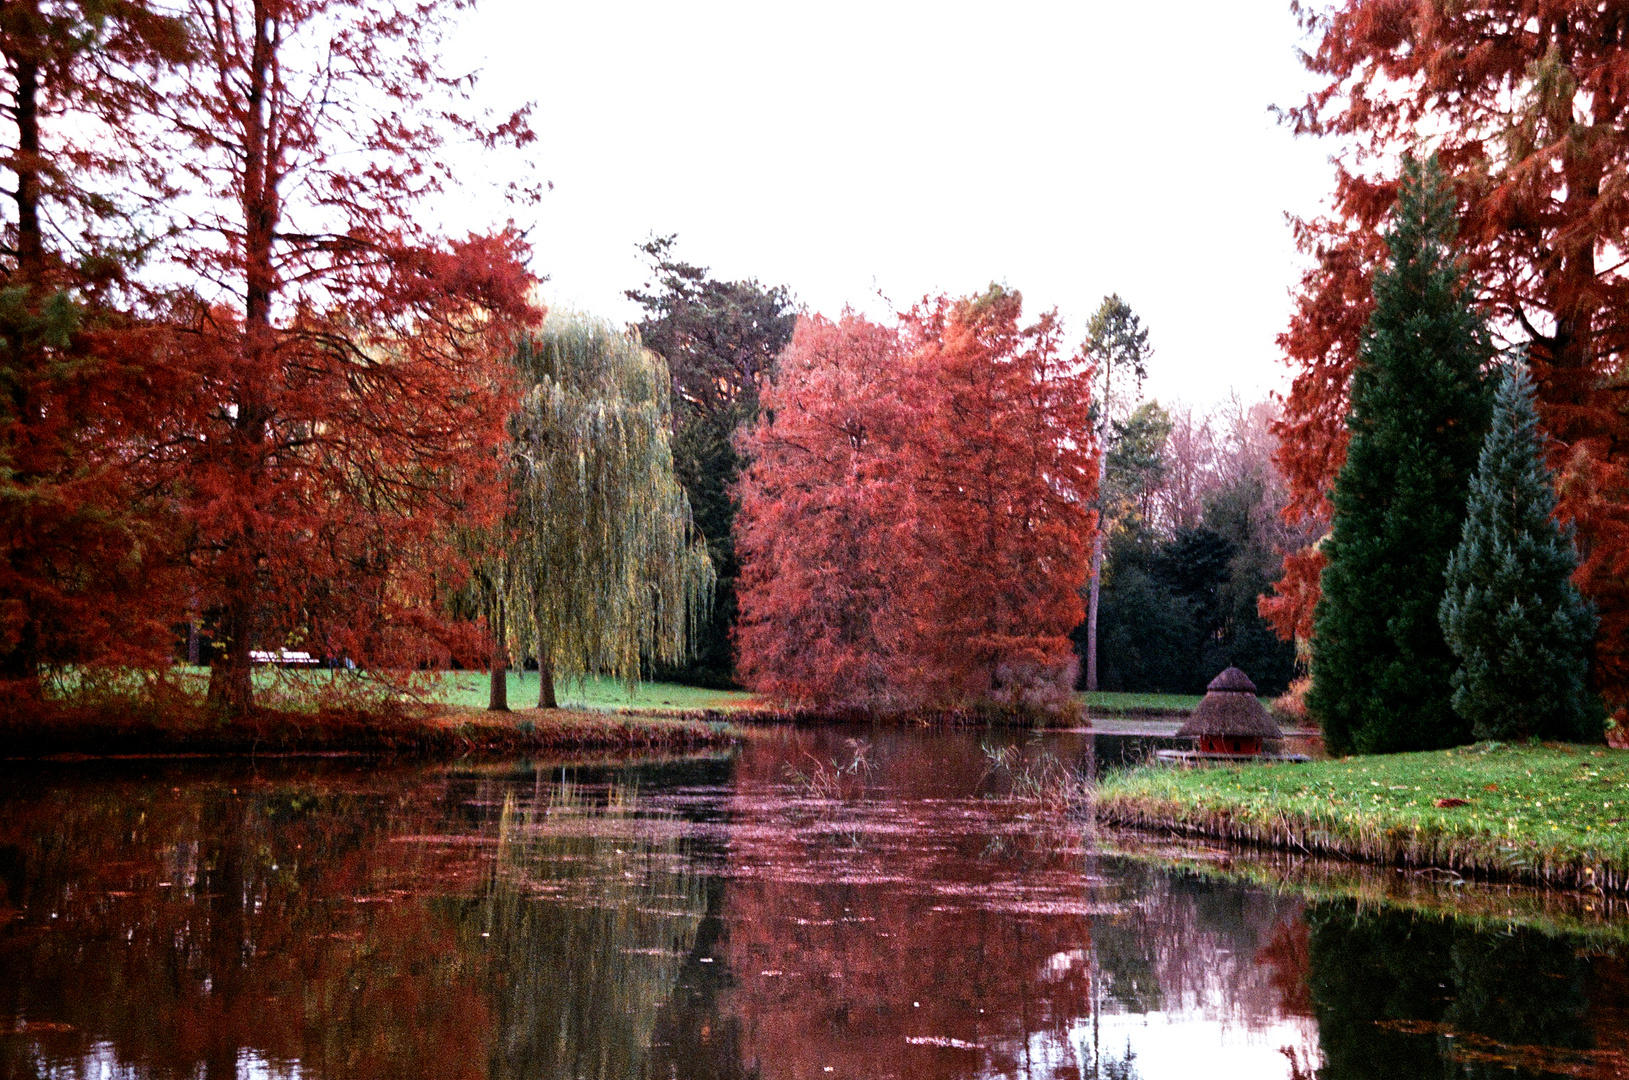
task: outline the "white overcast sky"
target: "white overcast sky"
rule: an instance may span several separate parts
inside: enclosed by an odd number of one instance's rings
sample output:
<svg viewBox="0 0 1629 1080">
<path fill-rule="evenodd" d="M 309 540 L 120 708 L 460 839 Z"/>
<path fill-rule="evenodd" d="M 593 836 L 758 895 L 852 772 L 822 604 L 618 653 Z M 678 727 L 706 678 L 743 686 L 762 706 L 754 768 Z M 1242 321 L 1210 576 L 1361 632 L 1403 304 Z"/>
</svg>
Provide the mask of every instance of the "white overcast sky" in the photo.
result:
<svg viewBox="0 0 1629 1080">
<path fill-rule="evenodd" d="M 1144 320 L 1156 350 L 1147 393 L 1204 407 L 1236 392 L 1253 399 L 1286 385 L 1274 337 L 1284 327 L 1299 263 L 1283 214 L 1315 212 L 1331 186 L 1330 146 L 1292 138 L 1267 109 L 1299 102 L 1312 82 L 1295 59 L 1301 36 L 1285 0 L 967 4 L 831 0 L 818 3 L 484 0 L 447 54 L 454 63 L 483 69 L 480 98 L 494 106 L 534 99 L 541 146 L 531 156 L 554 190 L 527 215 L 547 299 L 626 322 L 638 315 L 621 293 L 646 277 L 637 245 L 651 234 L 678 233 L 678 255 L 721 276 L 788 285 L 807 309 L 834 314 L 846 304 L 880 318 L 930 292 L 971 293 L 996 280 L 1023 291 L 1029 313 L 1056 305 L 1076 340 L 1104 294 L 1117 291 Z"/>
</svg>

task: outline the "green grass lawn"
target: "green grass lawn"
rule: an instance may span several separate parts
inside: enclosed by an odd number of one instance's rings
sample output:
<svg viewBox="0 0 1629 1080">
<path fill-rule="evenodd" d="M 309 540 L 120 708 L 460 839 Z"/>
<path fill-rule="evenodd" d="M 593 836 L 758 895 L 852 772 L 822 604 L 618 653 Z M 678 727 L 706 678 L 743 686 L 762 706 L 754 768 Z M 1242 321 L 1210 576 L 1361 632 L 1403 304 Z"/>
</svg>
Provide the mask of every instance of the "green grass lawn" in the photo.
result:
<svg viewBox="0 0 1629 1080">
<path fill-rule="evenodd" d="M 609 679 L 591 678 L 580 682 L 560 682 L 556 684 L 556 696 L 561 706 L 593 709 L 676 710 L 731 709 L 753 704 L 757 698 L 745 692 L 707 689 L 668 683 L 641 683 L 630 697 L 626 684 Z M 484 708 L 489 700 L 489 675 L 477 672 L 453 672 L 441 676 L 441 689 L 434 697 L 445 704 Z M 511 708 L 534 707 L 538 701 L 539 681 L 536 672 L 512 673 L 508 677 L 508 701 Z"/>
<path fill-rule="evenodd" d="M 632 710 L 667 711 L 739 708 L 757 703 L 757 697 L 746 692 L 706 689 L 670 683 L 642 682 L 631 697 L 625 684 L 611 679 L 592 678 L 577 682 L 557 682 L 556 697 L 562 707 L 607 710 Z M 440 674 L 437 687 L 429 694 L 429 700 L 452 706 L 484 708 L 489 701 L 489 676 L 486 672 L 463 671 Z M 258 689 L 273 690 L 280 680 L 313 680 L 334 678 L 336 674 L 324 670 L 276 669 L 257 666 L 252 674 Z M 507 679 L 510 708 L 536 707 L 539 688 L 536 672 L 510 673 Z M 183 680 L 200 694 L 207 688 L 208 669 L 204 667 L 181 667 Z"/>
<path fill-rule="evenodd" d="M 1089 712 L 1109 714 L 1131 710 L 1190 711 L 1200 703 L 1201 695 L 1192 695 L 1095 691 L 1097 692 L 1081 692 L 1076 695 Z"/>
<path fill-rule="evenodd" d="M 1296 765 L 1272 764 L 1190 769 L 1151 766 L 1109 777 L 1100 788 L 1096 810 L 1103 820 L 1132 824 L 1186 827 L 1202 833 L 1282 847 L 1306 846 L 1379 861 L 1441 866 L 1565 884 L 1629 887 L 1629 751 L 1564 745 L 1516 746 L 1490 743 L 1444 751 L 1348 758 Z M 1465 800 L 1462 805 L 1438 806 L 1437 800 Z"/>
</svg>

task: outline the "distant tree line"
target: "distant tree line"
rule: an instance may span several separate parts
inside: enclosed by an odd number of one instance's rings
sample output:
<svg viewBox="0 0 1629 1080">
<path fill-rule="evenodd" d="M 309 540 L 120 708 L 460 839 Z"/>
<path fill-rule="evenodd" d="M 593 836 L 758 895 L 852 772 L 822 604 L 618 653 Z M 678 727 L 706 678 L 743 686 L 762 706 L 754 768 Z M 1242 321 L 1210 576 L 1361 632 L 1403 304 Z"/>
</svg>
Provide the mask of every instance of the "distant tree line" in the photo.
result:
<svg viewBox="0 0 1629 1080">
<path fill-rule="evenodd" d="M 1157 402 L 1143 402 L 1108 425 L 1104 495 L 1106 548 L 1098 636 L 1099 689 L 1119 691 L 1200 693 L 1217 672 L 1231 665 L 1245 669 L 1264 693 L 1281 693 L 1297 674 L 1295 646 L 1281 640 L 1257 613 L 1257 598 L 1279 574 L 1283 551 L 1302 541 L 1281 519 L 1286 489 L 1270 458 L 1274 444 L 1268 428 L 1275 414 L 1271 403 L 1245 404 L 1236 399 L 1207 416 L 1190 409 L 1169 412 Z M 1084 626 L 1073 634 L 1080 648 L 1087 646 Z"/>
</svg>

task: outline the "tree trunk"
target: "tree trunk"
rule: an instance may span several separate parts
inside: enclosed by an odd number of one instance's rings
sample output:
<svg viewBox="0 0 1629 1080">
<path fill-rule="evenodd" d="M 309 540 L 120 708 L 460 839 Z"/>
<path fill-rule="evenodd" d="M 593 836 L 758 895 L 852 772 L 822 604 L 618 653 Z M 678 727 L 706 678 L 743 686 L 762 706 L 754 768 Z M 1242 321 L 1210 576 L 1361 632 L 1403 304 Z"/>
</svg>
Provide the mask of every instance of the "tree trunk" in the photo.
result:
<svg viewBox="0 0 1629 1080">
<path fill-rule="evenodd" d="M 541 614 L 541 596 L 535 582 L 531 592 L 533 635 L 536 646 L 539 675 L 539 691 L 538 708 L 543 709 L 557 709 L 559 706 L 556 698 L 551 658 L 548 654 L 548 647 L 543 638 Z"/>
<path fill-rule="evenodd" d="M 42 230 L 39 215 L 41 188 L 40 170 L 41 166 L 38 97 L 39 84 L 38 41 L 29 41 L 25 31 L 21 46 L 12 56 L 15 79 L 14 114 L 17 130 L 17 154 L 10 166 L 16 175 L 17 233 L 17 257 L 20 276 L 30 284 L 39 285 L 43 278 L 45 259 Z M 21 26 L 37 27 L 41 20 L 37 1 L 15 6 L 23 7 Z"/>
<path fill-rule="evenodd" d="M 252 630 L 251 604 L 253 593 L 251 588 L 244 585 L 241 574 L 232 573 L 227 576 L 224 592 L 226 596 L 217 625 L 216 640 L 218 647 L 212 659 L 207 701 L 230 719 L 245 717 L 252 706 L 251 658 Z"/>
<path fill-rule="evenodd" d="M 1100 526 L 1094 535 L 1091 563 L 1087 621 L 1086 664 L 1086 691 L 1095 692 L 1098 688 L 1097 655 L 1097 629 L 1103 550 L 1103 540 Z"/>
<path fill-rule="evenodd" d="M 38 40 L 31 40 L 28 31 L 37 28 L 41 20 L 37 2 L 14 5 L 22 9 L 17 25 L 28 29 L 12 38 L 6 56 L 14 72 L 13 116 L 17 131 L 17 152 L 10 167 L 16 175 L 17 239 L 18 280 L 25 285 L 39 286 L 43 280 L 44 256 L 38 209 L 40 190 L 39 130 L 37 96 L 39 87 Z M 0 657 L 0 678 L 14 684 L 14 691 L 36 700 L 42 692 L 39 674 L 39 621 L 32 604 L 25 604 L 18 643 Z M 25 425 L 33 425 L 42 419 L 29 391 L 27 378 L 11 381 L 13 414 Z M 30 473 L 14 474 L 13 481 L 26 489 L 40 478 Z M 24 363 L 37 366 L 43 358 L 35 354 Z M 37 291 L 27 299 L 37 304 L 42 297 Z"/>
<path fill-rule="evenodd" d="M 1097 651 L 1097 627 L 1103 555 L 1104 520 L 1104 504 L 1103 491 L 1106 483 L 1107 423 L 1100 427 L 1099 440 L 1098 494 L 1098 517 L 1094 531 L 1091 562 L 1087 619 L 1086 663 L 1086 688 L 1090 693 L 1098 690 Z"/>
<path fill-rule="evenodd" d="M 559 708 L 556 697 L 552 665 L 546 656 L 540 655 L 538 659 L 540 684 L 538 707 L 542 709 L 555 709 Z M 544 652 L 540 647 L 539 652 Z"/>
<path fill-rule="evenodd" d="M 257 5 L 255 37 L 245 92 L 244 158 L 238 197 L 244 216 L 245 307 L 241 357 L 233 397 L 236 410 L 222 454 L 236 486 L 253 491 L 268 465 L 264 450 L 265 426 L 271 417 L 263 390 L 276 353 L 270 303 L 276 288 L 273 249 L 280 210 L 276 187 L 279 174 L 264 112 L 274 53 L 270 37 L 270 13 Z M 260 585 L 255 570 L 258 541 L 253 523 L 244 522 L 223 537 L 223 601 L 219 632 L 226 644 L 212 662 L 208 699 L 234 719 L 247 714 L 253 703 L 249 653 Z"/>
<path fill-rule="evenodd" d="M 508 662 L 506 624 L 504 601 L 500 598 L 495 606 L 496 615 L 490 666 L 490 686 L 488 711 L 506 712 L 510 711 L 507 700 L 507 672 Z"/>
<path fill-rule="evenodd" d="M 32 617 L 26 617 L 20 630 L 18 643 L 8 652 L 0 655 L 0 679 L 13 684 L 12 692 L 30 699 L 41 698 L 43 691 L 39 673 L 38 622 Z"/>
</svg>

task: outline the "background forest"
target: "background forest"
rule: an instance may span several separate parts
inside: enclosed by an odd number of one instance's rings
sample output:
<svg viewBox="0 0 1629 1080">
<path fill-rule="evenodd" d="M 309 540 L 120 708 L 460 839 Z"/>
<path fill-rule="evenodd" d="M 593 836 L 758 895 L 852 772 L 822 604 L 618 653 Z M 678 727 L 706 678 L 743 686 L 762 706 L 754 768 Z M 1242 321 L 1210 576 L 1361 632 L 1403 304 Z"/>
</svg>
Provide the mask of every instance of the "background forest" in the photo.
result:
<svg viewBox="0 0 1629 1080">
<path fill-rule="evenodd" d="M 1276 444 L 1269 427 L 1277 415 L 1272 402 L 1248 404 L 1235 400 L 1208 416 L 1186 407 L 1167 411 L 1156 402 L 1144 402 L 1123 419 L 1111 421 L 1105 500 L 1108 540 L 1099 617 L 1099 686 L 1102 690 L 1201 693 L 1217 672 L 1232 664 L 1248 672 L 1263 693 L 1281 693 L 1296 676 L 1295 647 L 1279 638 L 1257 612 L 1257 599 L 1280 574 L 1283 553 L 1306 541 L 1280 517 L 1288 492 L 1271 458 Z"/>
</svg>

